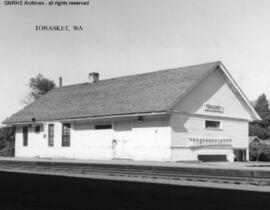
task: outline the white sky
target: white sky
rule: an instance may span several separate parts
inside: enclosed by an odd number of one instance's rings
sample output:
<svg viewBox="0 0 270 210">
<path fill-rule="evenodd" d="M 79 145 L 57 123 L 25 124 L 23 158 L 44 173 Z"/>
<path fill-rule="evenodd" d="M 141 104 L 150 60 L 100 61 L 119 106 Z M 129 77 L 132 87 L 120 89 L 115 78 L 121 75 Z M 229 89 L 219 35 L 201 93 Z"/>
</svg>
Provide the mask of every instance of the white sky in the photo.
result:
<svg viewBox="0 0 270 210">
<path fill-rule="evenodd" d="M 7 7 L 0 3 L 0 84 L 0 122 L 23 107 L 21 101 L 28 91 L 27 86 L 29 79 L 40 73 L 58 83 L 58 77 L 62 75 L 64 85 L 87 82 L 89 72 L 97 71 L 103 79 L 169 68 L 221 60 L 246 94 L 251 99 L 256 99 L 263 91 L 269 97 L 270 81 L 270 1 L 266 0 L 149 0 L 90 0 L 90 7 Z M 35 32 L 35 25 L 45 25 L 64 24 L 72 25 L 81 24 L 84 28 L 84 32 Z"/>
</svg>

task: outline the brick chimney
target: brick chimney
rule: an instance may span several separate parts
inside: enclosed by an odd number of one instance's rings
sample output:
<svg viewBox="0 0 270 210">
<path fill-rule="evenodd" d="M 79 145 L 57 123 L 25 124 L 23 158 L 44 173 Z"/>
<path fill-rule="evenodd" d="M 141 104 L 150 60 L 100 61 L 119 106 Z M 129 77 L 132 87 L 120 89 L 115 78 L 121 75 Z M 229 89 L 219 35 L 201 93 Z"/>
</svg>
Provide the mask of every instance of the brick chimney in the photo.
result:
<svg viewBox="0 0 270 210">
<path fill-rule="evenodd" d="M 91 72 L 93 73 L 89 73 L 89 83 L 94 83 L 98 81 L 99 81 L 99 73 L 95 72 Z"/>
</svg>

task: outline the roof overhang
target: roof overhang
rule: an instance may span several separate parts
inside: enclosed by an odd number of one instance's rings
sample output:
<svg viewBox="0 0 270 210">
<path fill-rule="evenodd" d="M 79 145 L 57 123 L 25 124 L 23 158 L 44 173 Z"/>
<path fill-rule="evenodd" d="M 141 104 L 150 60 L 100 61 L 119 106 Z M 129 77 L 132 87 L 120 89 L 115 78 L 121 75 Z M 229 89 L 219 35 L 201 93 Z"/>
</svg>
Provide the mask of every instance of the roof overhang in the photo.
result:
<svg viewBox="0 0 270 210">
<path fill-rule="evenodd" d="M 224 74 L 228 80 L 228 82 L 232 84 L 233 88 L 237 89 L 236 90 L 236 93 L 239 98 L 242 99 L 245 104 L 250 111 L 251 115 L 254 115 L 250 117 L 252 117 L 253 121 L 258 121 L 262 120 L 261 118 L 255 110 L 251 104 L 247 97 L 241 89 L 233 78 L 224 65 L 223 65 L 220 61 L 219 66 Z"/>
<path fill-rule="evenodd" d="M 89 117 L 71 118 L 56 119 L 46 120 L 42 120 L 38 121 L 38 120 L 35 122 L 36 124 L 50 122 L 56 122 L 54 121 L 63 122 L 68 122 L 81 121 L 85 121 L 89 120 L 90 121 L 103 120 L 107 120 L 111 119 L 115 120 L 125 118 L 135 118 L 141 116 L 145 117 L 156 116 L 162 116 L 170 114 L 166 111 L 160 111 L 162 112 L 157 112 L 139 113 L 126 114 L 118 115 L 98 116 Z M 12 126 L 29 124 L 33 123 L 30 121 L 25 121 L 23 122 L 15 122 L 7 123 L 7 125 Z"/>
</svg>

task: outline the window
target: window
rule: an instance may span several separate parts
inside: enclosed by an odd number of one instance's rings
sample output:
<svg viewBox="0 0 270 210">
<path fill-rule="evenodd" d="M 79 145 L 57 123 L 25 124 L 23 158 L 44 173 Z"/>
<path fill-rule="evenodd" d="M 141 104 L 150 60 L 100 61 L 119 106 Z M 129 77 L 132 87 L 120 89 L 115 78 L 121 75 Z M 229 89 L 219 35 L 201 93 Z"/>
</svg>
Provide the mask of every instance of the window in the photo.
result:
<svg viewBox="0 0 270 210">
<path fill-rule="evenodd" d="M 221 122 L 219 121 L 212 121 L 206 120 L 205 123 L 205 128 L 212 129 L 220 129 L 221 127 Z"/>
<path fill-rule="evenodd" d="M 62 146 L 65 147 L 69 147 L 70 145 L 70 123 L 64 123 L 62 126 Z"/>
<path fill-rule="evenodd" d="M 28 127 L 23 127 L 23 146 L 28 146 Z"/>
<path fill-rule="evenodd" d="M 54 124 L 49 124 L 48 127 L 48 146 L 54 146 Z"/>
<path fill-rule="evenodd" d="M 96 130 L 101 129 L 112 129 L 112 124 L 102 124 L 100 125 L 95 125 L 95 128 Z"/>
<path fill-rule="evenodd" d="M 39 125 L 35 127 L 35 133 L 40 133 L 40 126 Z"/>
</svg>

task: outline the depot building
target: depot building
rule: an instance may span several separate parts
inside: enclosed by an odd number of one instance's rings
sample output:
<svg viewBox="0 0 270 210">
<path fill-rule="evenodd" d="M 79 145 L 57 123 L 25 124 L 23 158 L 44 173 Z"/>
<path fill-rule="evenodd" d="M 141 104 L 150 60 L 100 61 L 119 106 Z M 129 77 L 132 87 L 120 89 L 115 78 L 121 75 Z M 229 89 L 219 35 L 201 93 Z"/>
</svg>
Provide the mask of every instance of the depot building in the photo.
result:
<svg viewBox="0 0 270 210">
<path fill-rule="evenodd" d="M 64 158 L 109 160 L 114 159 L 123 159 L 155 161 L 173 161 L 220 160 L 232 161 L 237 160 L 241 161 L 248 160 L 249 139 L 248 134 L 248 122 L 260 119 L 244 94 L 221 62 L 209 63 L 148 73 L 104 80 L 99 80 L 99 73 L 89 73 L 89 81 L 85 83 L 55 88 L 3 122 L 7 125 L 16 127 L 15 157 Z"/>
</svg>

